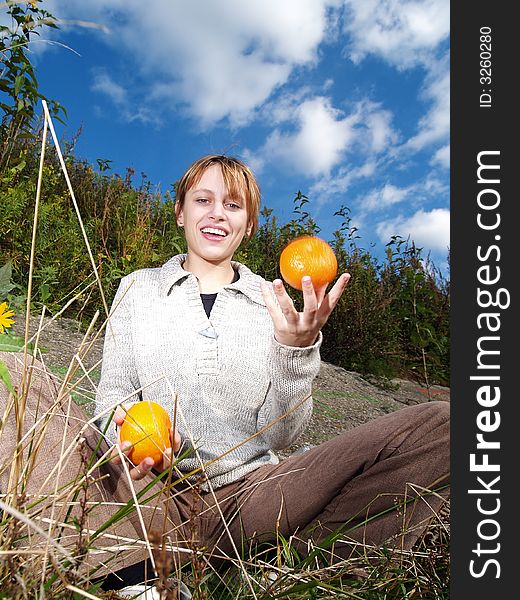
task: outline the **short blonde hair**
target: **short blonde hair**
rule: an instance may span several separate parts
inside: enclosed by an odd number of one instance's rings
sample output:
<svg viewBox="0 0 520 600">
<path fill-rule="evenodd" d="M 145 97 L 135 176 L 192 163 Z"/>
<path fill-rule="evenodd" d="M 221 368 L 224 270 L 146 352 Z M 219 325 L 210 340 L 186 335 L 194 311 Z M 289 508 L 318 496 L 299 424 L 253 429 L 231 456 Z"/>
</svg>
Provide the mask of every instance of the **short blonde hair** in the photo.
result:
<svg viewBox="0 0 520 600">
<path fill-rule="evenodd" d="M 252 238 L 258 227 L 258 218 L 260 207 L 261 195 L 259 186 L 255 176 L 250 168 L 238 158 L 221 155 L 207 155 L 196 160 L 186 171 L 178 183 L 176 191 L 176 213 L 182 209 L 184 204 L 186 193 L 199 182 L 204 172 L 213 165 L 219 165 L 221 170 L 224 181 L 231 197 L 245 200 L 248 224 L 251 228 L 248 238 Z"/>
</svg>

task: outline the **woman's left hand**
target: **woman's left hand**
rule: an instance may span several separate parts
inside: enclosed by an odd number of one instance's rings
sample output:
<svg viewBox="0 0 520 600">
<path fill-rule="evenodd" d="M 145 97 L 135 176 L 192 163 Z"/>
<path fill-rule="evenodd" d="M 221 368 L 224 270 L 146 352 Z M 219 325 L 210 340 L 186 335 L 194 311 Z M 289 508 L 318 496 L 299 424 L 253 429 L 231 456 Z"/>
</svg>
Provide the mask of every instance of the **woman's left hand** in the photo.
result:
<svg viewBox="0 0 520 600">
<path fill-rule="evenodd" d="M 303 312 L 298 312 L 295 308 L 292 300 L 285 289 L 282 280 L 278 279 L 273 281 L 273 288 L 278 302 L 277 306 L 267 283 L 262 282 L 262 291 L 263 297 L 274 324 L 275 338 L 278 342 L 284 345 L 298 347 L 307 347 L 314 344 L 320 331 L 327 321 L 332 311 L 336 305 L 350 279 L 350 274 L 344 272 L 326 295 L 327 284 L 315 290 L 310 277 L 302 277 L 302 288 L 304 305 Z"/>
</svg>

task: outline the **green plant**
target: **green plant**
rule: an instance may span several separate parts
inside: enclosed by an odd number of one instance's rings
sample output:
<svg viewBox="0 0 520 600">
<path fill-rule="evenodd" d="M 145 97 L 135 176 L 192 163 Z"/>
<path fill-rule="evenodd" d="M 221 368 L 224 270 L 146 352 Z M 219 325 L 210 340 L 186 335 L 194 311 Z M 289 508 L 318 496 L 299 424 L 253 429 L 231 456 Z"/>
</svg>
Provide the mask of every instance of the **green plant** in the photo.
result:
<svg viewBox="0 0 520 600">
<path fill-rule="evenodd" d="M 10 20 L 10 25 L 0 25 L 0 55 L 1 59 L 0 84 L 0 108 L 3 112 L 0 128 L 2 140 L 0 148 L 0 173 L 6 168 L 18 141 L 31 135 L 36 118 L 36 108 L 39 101 L 45 97 L 40 91 L 35 69 L 28 55 L 30 45 L 43 27 L 57 28 L 56 19 L 47 11 L 39 7 L 41 0 L 35 0 L 24 2 L 13 0 L 6 0 L 5 4 L 7 16 Z M 48 100 L 53 115 L 58 118 L 66 113 L 64 107 L 55 100 Z"/>
</svg>

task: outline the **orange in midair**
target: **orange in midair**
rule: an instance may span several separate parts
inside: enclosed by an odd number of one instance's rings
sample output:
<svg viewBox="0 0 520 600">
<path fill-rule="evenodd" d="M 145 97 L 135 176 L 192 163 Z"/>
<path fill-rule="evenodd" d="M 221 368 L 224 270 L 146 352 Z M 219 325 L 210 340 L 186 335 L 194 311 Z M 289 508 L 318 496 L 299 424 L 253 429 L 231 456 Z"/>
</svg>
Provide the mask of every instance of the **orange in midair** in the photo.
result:
<svg viewBox="0 0 520 600">
<path fill-rule="evenodd" d="M 307 275 L 311 277 L 314 287 L 318 288 L 329 283 L 335 278 L 338 268 L 336 256 L 328 243 L 315 236 L 301 236 L 288 243 L 283 250 L 280 256 L 280 272 L 287 284 L 296 289 L 302 290 L 302 277 Z"/>
<path fill-rule="evenodd" d="M 170 432 L 172 426 L 169 414 L 161 405 L 149 400 L 143 400 L 132 405 L 128 410 L 120 431 L 120 440 L 130 442 L 132 446 L 129 452 L 129 456 L 134 465 L 138 465 L 145 457 L 152 457 L 156 465 L 161 462 L 164 450 L 171 447 Z"/>
</svg>

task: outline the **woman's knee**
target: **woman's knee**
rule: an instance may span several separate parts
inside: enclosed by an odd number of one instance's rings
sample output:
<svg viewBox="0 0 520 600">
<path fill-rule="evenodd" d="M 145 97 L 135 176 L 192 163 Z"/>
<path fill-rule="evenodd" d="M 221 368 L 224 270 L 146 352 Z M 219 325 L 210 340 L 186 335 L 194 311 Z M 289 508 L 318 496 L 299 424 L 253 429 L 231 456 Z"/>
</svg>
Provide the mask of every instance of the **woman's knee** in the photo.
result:
<svg viewBox="0 0 520 600">
<path fill-rule="evenodd" d="M 423 410 L 423 419 L 428 422 L 433 426 L 444 427 L 449 431 L 450 413 L 450 403 L 445 401 L 430 401 L 432 402 L 427 402 L 420 405 Z"/>
<path fill-rule="evenodd" d="M 423 406 L 430 409 L 434 414 L 438 414 L 441 419 L 445 420 L 449 420 L 450 412 L 450 402 L 441 400 L 435 400 L 437 401 L 432 401 L 424 403 L 423 402 Z"/>
<path fill-rule="evenodd" d="M 419 427 L 424 424 L 431 428 L 435 428 L 440 426 L 449 425 L 450 417 L 450 403 L 445 401 L 430 401 L 411 406 L 403 409 L 416 424 Z"/>
</svg>

